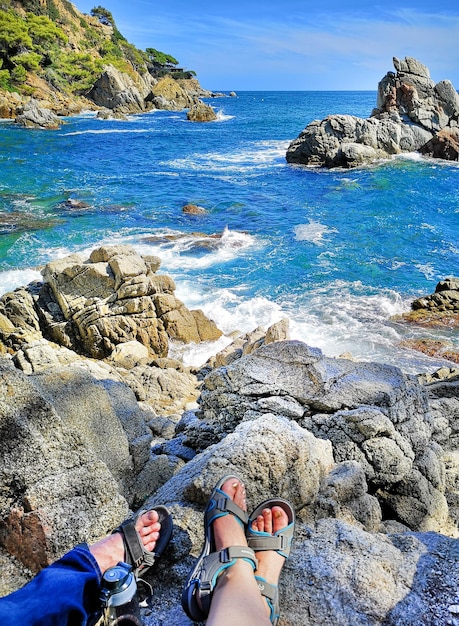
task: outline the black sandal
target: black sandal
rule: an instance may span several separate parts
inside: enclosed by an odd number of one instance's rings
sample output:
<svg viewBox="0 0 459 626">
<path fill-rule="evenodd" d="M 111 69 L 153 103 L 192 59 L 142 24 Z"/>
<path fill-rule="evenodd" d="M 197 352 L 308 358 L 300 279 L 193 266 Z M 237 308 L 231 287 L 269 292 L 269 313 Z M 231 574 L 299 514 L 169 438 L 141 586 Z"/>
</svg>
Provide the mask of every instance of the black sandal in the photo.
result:
<svg viewBox="0 0 459 626">
<path fill-rule="evenodd" d="M 157 511 L 159 518 L 158 520 L 161 525 L 160 535 L 153 552 L 146 550 L 135 527 L 136 520 L 147 510 L 140 510 L 135 516 L 124 521 L 113 533 L 119 532 L 123 539 L 125 554 L 124 560 L 127 564 L 132 566 L 134 574 L 137 578 L 139 574 L 147 571 L 163 553 L 172 536 L 173 528 L 173 524 L 172 517 L 165 506 L 160 505 L 150 509 Z"/>
</svg>

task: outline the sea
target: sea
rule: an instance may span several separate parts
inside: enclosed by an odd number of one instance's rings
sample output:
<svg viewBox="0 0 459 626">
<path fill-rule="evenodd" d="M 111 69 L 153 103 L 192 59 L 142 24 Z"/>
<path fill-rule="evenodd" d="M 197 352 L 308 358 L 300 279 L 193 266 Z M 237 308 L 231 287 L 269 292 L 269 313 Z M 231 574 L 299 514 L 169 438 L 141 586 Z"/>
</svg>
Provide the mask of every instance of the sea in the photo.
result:
<svg viewBox="0 0 459 626">
<path fill-rule="evenodd" d="M 288 145 L 312 121 L 335 113 L 369 117 L 376 104 L 376 92 L 317 91 L 289 92 L 248 92 L 206 100 L 217 112 L 216 122 L 198 123 L 187 121 L 186 112 L 156 111 L 129 117 L 127 121 L 100 120 L 92 111 L 66 118 L 59 131 L 25 130 L 6 120 L 0 120 L 0 295 L 41 278 L 40 268 L 49 261 L 77 252 L 87 256 L 94 248 L 107 244 L 130 244 L 141 254 L 158 255 L 162 261 L 160 271 L 174 277 L 177 297 L 190 308 L 201 308 L 226 335 L 216 343 L 186 346 L 172 345 L 170 354 L 196 366 L 229 343 L 233 330 L 245 333 L 288 317 L 291 337 L 321 349 L 325 356 L 352 355 L 354 359 L 392 364 L 409 373 L 431 372 L 451 362 L 431 358 L 402 346 L 403 340 L 427 337 L 459 344 L 457 332 L 414 328 L 399 323 L 392 317 L 409 310 L 413 299 L 434 292 L 437 282 L 448 276 L 459 276 L 459 164 L 405 154 L 361 168 L 328 170 L 287 164 L 285 156 Z M 192 203 L 206 210 L 202 215 L 184 215 L 183 206 Z"/>
</svg>

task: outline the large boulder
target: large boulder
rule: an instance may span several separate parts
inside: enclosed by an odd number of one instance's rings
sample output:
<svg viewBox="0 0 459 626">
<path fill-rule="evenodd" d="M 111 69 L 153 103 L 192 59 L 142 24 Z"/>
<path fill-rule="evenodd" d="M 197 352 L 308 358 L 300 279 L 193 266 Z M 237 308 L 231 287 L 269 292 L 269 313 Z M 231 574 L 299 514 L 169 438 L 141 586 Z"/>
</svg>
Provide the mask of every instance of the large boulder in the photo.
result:
<svg viewBox="0 0 459 626">
<path fill-rule="evenodd" d="M 99 106 L 125 114 L 132 113 L 139 113 L 151 108 L 146 99 L 149 94 L 154 83 L 154 79 L 148 74 L 144 76 L 137 75 L 137 79 L 136 83 L 131 76 L 117 69 L 110 65 L 106 65 L 101 75 L 87 94 L 87 97 Z"/>
<path fill-rule="evenodd" d="M 206 104 L 201 100 L 199 100 L 192 105 L 187 113 L 187 119 L 194 122 L 203 122 L 214 121 L 218 118 L 214 110 L 210 105 Z"/>
<path fill-rule="evenodd" d="M 289 146 L 286 154 L 287 162 L 292 163 L 330 167 L 354 167 L 403 152 L 421 151 L 426 154 L 457 160 L 456 143 L 456 134 L 459 121 L 459 96 L 450 82 L 444 80 L 436 84 L 431 80 L 428 68 L 414 58 L 407 57 L 401 61 L 394 57 L 395 72 L 388 72 L 378 85 L 377 105 L 370 118 L 364 119 L 348 115 L 331 115 L 324 119 L 311 122 Z"/>
<path fill-rule="evenodd" d="M 22 106 L 17 109 L 17 115 L 15 119 L 16 123 L 27 128 L 46 129 L 55 130 L 59 128 L 62 123 L 54 112 L 49 109 L 43 107 L 34 99 L 32 98 Z"/>
<path fill-rule="evenodd" d="M 281 415 L 302 425 L 316 436 L 332 442 L 336 461 L 344 462 L 350 460 L 357 461 L 363 469 L 370 488 L 375 493 L 388 514 L 413 529 L 454 532 L 454 524 L 450 518 L 445 493 L 445 466 L 442 448 L 431 440 L 433 426 L 425 392 L 414 377 L 406 376 L 398 368 L 374 363 L 355 363 L 348 360 L 323 357 L 320 352 L 296 341 L 281 341 L 262 346 L 253 352 L 212 371 L 204 380 L 200 401 L 199 421 L 188 424 L 185 429 L 188 444 L 199 450 L 224 437 L 243 421 L 254 420 L 267 413 Z"/>
</svg>

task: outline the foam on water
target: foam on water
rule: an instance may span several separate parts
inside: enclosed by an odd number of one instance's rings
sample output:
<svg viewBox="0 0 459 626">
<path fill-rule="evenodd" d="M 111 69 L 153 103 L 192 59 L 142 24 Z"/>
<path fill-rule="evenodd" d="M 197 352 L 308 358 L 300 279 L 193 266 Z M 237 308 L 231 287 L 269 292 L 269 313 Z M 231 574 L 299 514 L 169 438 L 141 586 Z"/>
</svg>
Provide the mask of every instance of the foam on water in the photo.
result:
<svg viewBox="0 0 459 626">
<path fill-rule="evenodd" d="M 19 270 L 9 270 L 0 272 L 0 295 L 13 291 L 17 288 L 29 284 L 29 283 L 37 280 L 41 281 L 42 277 L 39 270 L 29 269 Z"/>
<path fill-rule="evenodd" d="M 321 223 L 310 220 L 308 224 L 300 224 L 294 227 L 295 237 L 297 241 L 308 241 L 320 246 L 324 245 L 324 235 L 338 232 L 336 228 L 329 227 Z"/>
<path fill-rule="evenodd" d="M 221 109 L 216 112 L 217 119 L 214 121 L 219 122 L 225 122 L 235 118 L 235 116 L 226 114 Z"/>
<path fill-rule="evenodd" d="M 248 249 L 260 246 L 262 242 L 254 236 L 247 233 L 229 230 L 226 226 L 221 235 L 208 236 L 203 234 L 188 234 L 178 231 L 167 230 L 156 232 L 153 237 L 145 237 L 143 242 L 137 237 L 132 242 L 136 250 L 142 254 L 157 254 L 162 260 L 162 265 L 167 268 L 168 272 L 202 269 L 207 268 L 224 263 L 236 258 Z"/>
</svg>

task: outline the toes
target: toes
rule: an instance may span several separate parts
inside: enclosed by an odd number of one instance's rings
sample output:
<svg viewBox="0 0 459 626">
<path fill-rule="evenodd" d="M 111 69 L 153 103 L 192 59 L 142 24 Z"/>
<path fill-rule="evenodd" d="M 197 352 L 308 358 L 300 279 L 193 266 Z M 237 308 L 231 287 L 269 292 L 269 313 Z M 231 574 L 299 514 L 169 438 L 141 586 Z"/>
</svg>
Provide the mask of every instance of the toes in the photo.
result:
<svg viewBox="0 0 459 626">
<path fill-rule="evenodd" d="M 278 506 L 274 506 L 272 510 L 272 526 L 273 530 L 270 532 L 276 532 L 287 526 L 289 521 L 287 513 L 285 512 L 283 508 Z"/>
<path fill-rule="evenodd" d="M 264 531 L 270 534 L 272 534 L 273 530 L 273 521 L 272 510 L 269 508 L 265 508 L 262 512 L 263 519 Z"/>
<path fill-rule="evenodd" d="M 246 510 L 246 492 L 244 484 L 240 482 L 237 478 L 231 477 L 222 484 L 221 490 L 228 495 L 231 499 L 235 503 L 244 510 Z"/>
</svg>

